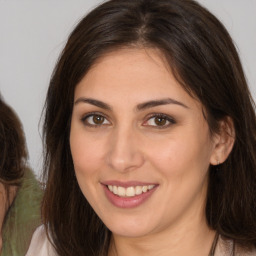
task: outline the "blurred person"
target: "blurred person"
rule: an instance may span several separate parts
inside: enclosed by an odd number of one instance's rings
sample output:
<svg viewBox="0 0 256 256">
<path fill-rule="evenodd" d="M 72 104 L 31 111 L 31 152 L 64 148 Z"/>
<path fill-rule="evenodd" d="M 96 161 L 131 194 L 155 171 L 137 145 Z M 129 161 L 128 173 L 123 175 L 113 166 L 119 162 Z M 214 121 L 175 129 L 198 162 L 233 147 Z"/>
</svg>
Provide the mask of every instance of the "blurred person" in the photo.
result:
<svg viewBox="0 0 256 256">
<path fill-rule="evenodd" d="M 42 192 L 39 183 L 36 179 L 34 174 L 27 164 L 27 152 L 24 134 L 21 122 L 12 108 L 6 104 L 0 95 L 0 242 L 1 256 L 21 256 L 25 255 L 32 237 L 32 235 L 37 226 L 39 226 L 41 222 L 40 211 Z"/>
</svg>

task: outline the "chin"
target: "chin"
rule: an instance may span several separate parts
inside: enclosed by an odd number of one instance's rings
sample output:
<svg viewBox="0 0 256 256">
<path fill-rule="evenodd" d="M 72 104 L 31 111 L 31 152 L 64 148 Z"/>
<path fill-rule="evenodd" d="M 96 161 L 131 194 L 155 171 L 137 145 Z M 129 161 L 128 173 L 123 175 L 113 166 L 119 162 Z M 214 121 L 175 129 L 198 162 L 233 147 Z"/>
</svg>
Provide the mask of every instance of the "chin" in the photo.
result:
<svg viewBox="0 0 256 256">
<path fill-rule="evenodd" d="M 130 229 L 132 228 L 127 227 L 127 229 L 119 229 L 121 228 L 114 229 L 113 228 L 112 233 L 117 236 L 127 237 L 132 238 L 136 238 L 145 236 L 149 234 L 149 231 L 148 231 L 144 229 L 139 228 L 135 229 Z"/>
<path fill-rule="evenodd" d="M 153 230 L 153 227 L 152 226 L 150 227 L 141 221 L 140 220 L 134 221 L 130 219 L 126 221 L 124 220 L 123 220 L 119 222 L 117 221 L 114 223 L 107 223 L 108 225 L 107 226 L 111 232 L 115 235 L 120 236 L 133 238 L 146 236 L 147 235 Z"/>
</svg>

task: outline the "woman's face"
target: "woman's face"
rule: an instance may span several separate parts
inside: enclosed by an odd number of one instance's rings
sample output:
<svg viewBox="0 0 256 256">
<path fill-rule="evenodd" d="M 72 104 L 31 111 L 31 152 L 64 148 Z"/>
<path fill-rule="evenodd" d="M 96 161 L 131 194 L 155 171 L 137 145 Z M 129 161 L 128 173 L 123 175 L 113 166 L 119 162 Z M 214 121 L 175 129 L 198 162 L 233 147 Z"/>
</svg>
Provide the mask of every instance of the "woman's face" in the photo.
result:
<svg viewBox="0 0 256 256">
<path fill-rule="evenodd" d="M 129 237 L 138 237 L 170 229 L 184 227 L 190 223 L 199 220 L 204 220 L 204 209 L 207 187 L 208 168 L 210 163 L 215 163 L 215 141 L 210 135 L 209 128 L 203 114 L 202 105 L 190 96 L 186 92 L 175 79 L 158 51 L 151 49 L 122 49 L 106 55 L 99 60 L 90 70 L 75 89 L 74 104 L 71 124 L 70 143 L 76 176 L 82 192 L 97 214 L 105 224 L 114 234 Z"/>
</svg>

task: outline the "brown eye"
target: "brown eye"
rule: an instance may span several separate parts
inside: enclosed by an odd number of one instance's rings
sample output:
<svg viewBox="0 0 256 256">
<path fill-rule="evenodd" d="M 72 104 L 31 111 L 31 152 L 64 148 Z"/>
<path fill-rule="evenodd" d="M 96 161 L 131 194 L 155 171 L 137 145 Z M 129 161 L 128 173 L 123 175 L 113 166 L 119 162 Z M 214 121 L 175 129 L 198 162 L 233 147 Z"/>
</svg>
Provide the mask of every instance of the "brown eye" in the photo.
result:
<svg viewBox="0 0 256 256">
<path fill-rule="evenodd" d="M 82 121 L 85 125 L 89 126 L 93 126 L 98 127 L 96 126 L 107 125 L 111 123 L 103 116 L 98 114 L 91 114 L 87 116 L 83 118 L 82 117 Z"/>
<path fill-rule="evenodd" d="M 154 121 L 157 126 L 162 126 L 166 125 L 167 121 L 166 118 L 162 117 L 155 117 Z"/>
<path fill-rule="evenodd" d="M 99 125 L 104 123 L 105 118 L 103 116 L 95 115 L 93 117 L 93 123 Z"/>
<path fill-rule="evenodd" d="M 155 115 L 148 119 L 143 125 L 145 126 L 149 126 L 157 128 L 166 128 L 173 124 L 177 123 L 176 122 L 173 118 L 167 115 L 163 114 L 155 114 Z"/>
</svg>

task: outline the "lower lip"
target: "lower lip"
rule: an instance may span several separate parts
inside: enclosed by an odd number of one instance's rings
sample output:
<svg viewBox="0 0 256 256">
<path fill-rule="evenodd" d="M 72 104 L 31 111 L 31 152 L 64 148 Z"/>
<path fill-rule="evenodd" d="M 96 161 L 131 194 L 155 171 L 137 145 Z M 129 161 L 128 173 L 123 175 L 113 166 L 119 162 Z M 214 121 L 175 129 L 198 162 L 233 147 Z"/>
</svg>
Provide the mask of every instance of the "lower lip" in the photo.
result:
<svg viewBox="0 0 256 256">
<path fill-rule="evenodd" d="M 114 194 L 108 189 L 106 185 L 103 185 L 104 191 L 106 196 L 111 203 L 115 206 L 121 208 L 134 208 L 139 206 L 143 204 L 146 200 L 150 198 L 150 196 L 154 193 L 157 186 L 156 186 L 152 189 L 146 192 L 139 195 L 135 195 L 134 197 L 120 197 Z"/>
</svg>

